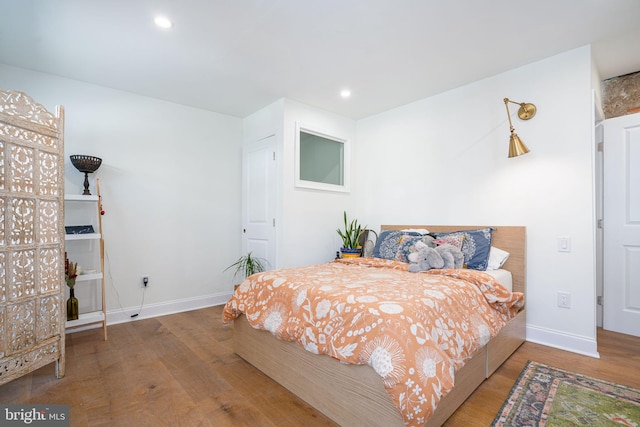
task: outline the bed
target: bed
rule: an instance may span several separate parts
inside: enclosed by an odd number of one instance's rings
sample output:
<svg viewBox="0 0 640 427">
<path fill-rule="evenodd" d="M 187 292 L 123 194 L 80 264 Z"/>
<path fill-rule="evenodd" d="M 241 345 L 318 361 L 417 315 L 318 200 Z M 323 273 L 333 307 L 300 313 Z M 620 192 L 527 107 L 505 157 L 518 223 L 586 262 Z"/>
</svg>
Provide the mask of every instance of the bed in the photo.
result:
<svg viewBox="0 0 640 427">
<path fill-rule="evenodd" d="M 388 426 L 417 425 L 440 426 L 463 403 L 466 398 L 512 354 L 525 339 L 525 307 L 521 303 L 495 335 L 465 359 L 463 366 L 455 365 L 455 384 L 450 392 L 437 402 L 434 410 L 429 412 L 426 423 L 417 415 L 415 419 L 398 409 L 397 400 L 392 399 L 385 385 L 388 379 L 381 378 L 378 367 L 375 371 L 372 364 L 361 364 L 345 363 L 333 357 L 305 350 L 299 343 L 276 339 L 271 332 L 250 327 L 245 314 L 234 319 L 234 351 L 241 357 L 339 424 L 344 426 L 359 425 L 381 425 Z M 513 293 L 525 293 L 525 228 L 512 226 L 493 226 L 491 245 L 506 251 L 510 254 L 502 269 L 510 271 L 512 280 Z M 486 228 L 481 226 L 442 226 L 386 225 L 381 230 L 427 229 L 431 232 L 448 232 Z M 234 315 L 226 317 L 227 321 L 239 314 L 237 311 Z M 233 305 L 234 296 L 226 306 Z"/>
</svg>

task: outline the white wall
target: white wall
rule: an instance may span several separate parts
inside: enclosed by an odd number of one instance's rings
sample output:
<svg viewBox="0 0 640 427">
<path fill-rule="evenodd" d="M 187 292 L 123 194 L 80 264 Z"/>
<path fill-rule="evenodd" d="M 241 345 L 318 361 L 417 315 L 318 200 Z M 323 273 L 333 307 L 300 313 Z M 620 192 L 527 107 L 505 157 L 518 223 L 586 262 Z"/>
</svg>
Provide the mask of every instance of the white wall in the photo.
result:
<svg viewBox="0 0 640 427">
<path fill-rule="evenodd" d="M 357 168 L 353 159 L 357 155 L 356 122 L 350 119 L 307 106 L 291 100 L 285 100 L 284 134 L 283 143 L 283 209 L 281 257 L 283 267 L 298 266 L 329 261 L 334 258 L 341 245 L 341 241 L 336 231 L 342 224 L 343 213 L 345 210 L 351 219 L 355 214 L 355 191 L 347 193 L 315 190 L 295 187 L 295 161 L 296 121 L 317 130 L 324 131 L 330 135 L 350 140 L 352 151 L 351 171 L 352 183 L 357 179 Z"/>
<path fill-rule="evenodd" d="M 277 136 L 279 165 L 278 237 L 278 268 L 329 261 L 341 244 L 335 231 L 340 224 L 343 209 L 375 230 L 383 223 L 484 224 L 526 225 L 527 229 L 528 339 L 588 354 L 596 354 L 595 332 L 594 219 L 592 148 L 592 78 L 590 48 L 581 48 L 356 122 L 288 100 L 281 100 L 243 120 L 118 91 L 0 65 L 0 88 L 23 90 L 50 109 L 57 104 L 66 105 L 66 154 L 93 154 L 105 159 L 99 171 L 107 214 L 104 218 L 106 244 L 109 257 L 108 302 L 112 321 L 125 320 L 141 301 L 140 276 L 149 274 L 151 281 L 145 300 L 146 315 L 225 301 L 231 290 L 231 275 L 221 271 L 240 255 L 241 146 L 272 134 Z M 297 120 L 352 140 L 352 193 L 335 193 L 294 188 L 295 124 Z M 509 130 L 502 98 L 536 103 L 539 114 L 526 123 L 514 118 L 515 129 L 532 151 L 525 156 L 507 159 Z M 68 191 L 79 189 L 82 176 L 69 165 L 66 171 Z M 560 309 L 555 305 L 557 291 L 571 292 L 572 309 Z M 557 236 L 572 237 L 572 253 L 557 252 Z M 119 305 L 131 310 L 119 317 Z"/>
<path fill-rule="evenodd" d="M 314 190 L 295 187 L 295 140 L 296 122 L 300 122 L 315 129 L 324 130 L 329 134 L 350 140 L 352 148 L 352 180 L 357 172 L 353 163 L 356 147 L 356 121 L 287 99 L 281 99 L 246 118 L 244 124 L 245 144 L 250 144 L 270 135 L 275 135 L 278 146 L 277 150 L 278 168 L 277 247 L 277 268 L 284 268 L 325 262 L 334 258 L 341 245 L 336 229 L 341 226 L 342 214 L 345 209 L 350 216 L 355 211 L 354 192 L 346 193 Z"/>
<path fill-rule="evenodd" d="M 100 179 L 106 214 L 103 218 L 106 251 L 107 303 L 110 322 L 129 320 L 129 315 L 137 311 L 142 301 L 141 276 L 151 277 L 140 318 L 174 311 L 225 302 L 232 288 L 231 274 L 222 271 L 240 255 L 239 230 L 242 124 L 240 119 L 54 76 L 0 65 L 0 88 L 24 91 L 52 112 L 57 104 L 65 106 L 66 193 L 80 193 L 84 177 L 68 161 L 69 154 L 87 154 L 101 157 L 104 163 L 94 175 Z"/>
<path fill-rule="evenodd" d="M 527 339 L 592 355 L 597 354 L 595 338 L 594 216 L 592 150 L 592 76 L 590 48 L 585 47 L 559 55 L 362 120 L 358 122 L 357 180 L 354 189 L 358 218 L 372 226 L 390 223 L 492 225 L 523 225 L 527 227 Z M 528 155 L 507 159 L 509 128 L 503 101 L 505 97 L 521 102 L 532 102 L 539 108 L 536 117 L 529 121 L 520 121 L 515 114 L 517 105 L 512 111 L 515 130 L 532 151 Z M 556 304 L 557 291 L 571 292 L 571 309 L 558 308 Z M 558 236 L 570 236 L 572 245 L 572 253 L 557 252 Z"/>
</svg>

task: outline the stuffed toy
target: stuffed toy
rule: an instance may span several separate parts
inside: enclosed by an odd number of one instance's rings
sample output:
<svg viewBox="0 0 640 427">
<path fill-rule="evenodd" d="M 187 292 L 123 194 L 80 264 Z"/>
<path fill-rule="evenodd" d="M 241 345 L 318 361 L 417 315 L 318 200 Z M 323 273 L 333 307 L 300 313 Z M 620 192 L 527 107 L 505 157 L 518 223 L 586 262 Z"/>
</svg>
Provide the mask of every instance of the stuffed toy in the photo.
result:
<svg viewBox="0 0 640 427">
<path fill-rule="evenodd" d="M 438 244 L 435 237 L 429 234 L 427 234 L 423 236 L 421 240 L 428 246 L 434 248 L 438 245 Z"/>
<path fill-rule="evenodd" d="M 414 247 L 416 251 L 409 254 L 408 259 L 411 263 L 409 267 L 409 272 L 417 272 L 424 271 L 435 268 L 441 268 L 444 266 L 444 262 L 440 254 L 433 248 L 421 241 L 415 243 Z"/>
<path fill-rule="evenodd" d="M 446 269 L 463 268 L 464 257 L 463 253 L 456 247 L 450 244 L 444 244 L 436 247 L 435 251 L 442 257 L 444 266 L 442 268 Z"/>
</svg>

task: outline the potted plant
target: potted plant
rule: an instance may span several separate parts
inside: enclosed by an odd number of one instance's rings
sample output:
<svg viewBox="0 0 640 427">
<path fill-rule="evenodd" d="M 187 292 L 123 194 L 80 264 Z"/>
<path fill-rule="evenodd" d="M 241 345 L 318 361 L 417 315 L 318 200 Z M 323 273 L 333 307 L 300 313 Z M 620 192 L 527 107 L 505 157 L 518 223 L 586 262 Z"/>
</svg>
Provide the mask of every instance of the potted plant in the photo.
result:
<svg viewBox="0 0 640 427">
<path fill-rule="evenodd" d="M 266 270 L 268 264 L 267 260 L 258 257 L 254 257 L 250 251 L 247 255 L 242 256 L 234 263 L 227 267 L 224 271 L 228 270 L 235 267 L 234 278 L 239 274 L 243 275 L 242 280 L 256 273 L 262 272 Z M 234 290 L 239 285 L 234 285 Z"/>
<path fill-rule="evenodd" d="M 342 258 L 360 257 L 362 253 L 362 248 L 358 243 L 358 239 L 366 227 L 364 227 L 359 224 L 357 219 L 354 219 L 350 222 L 348 221 L 346 211 L 345 211 L 343 216 L 344 224 L 344 229 L 336 229 L 343 242 L 343 245 L 341 249 Z"/>
</svg>

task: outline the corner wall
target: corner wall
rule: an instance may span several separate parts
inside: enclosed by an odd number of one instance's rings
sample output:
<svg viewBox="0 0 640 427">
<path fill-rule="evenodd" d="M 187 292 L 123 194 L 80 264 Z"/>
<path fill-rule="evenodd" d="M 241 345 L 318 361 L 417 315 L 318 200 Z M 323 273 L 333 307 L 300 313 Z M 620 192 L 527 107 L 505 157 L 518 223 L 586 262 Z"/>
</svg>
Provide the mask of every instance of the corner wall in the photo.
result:
<svg viewBox="0 0 640 427">
<path fill-rule="evenodd" d="M 362 221 L 376 227 L 383 223 L 491 225 L 523 225 L 527 227 L 527 335 L 529 340 L 586 354 L 597 355 L 595 318 L 594 217 L 591 56 L 589 47 L 583 47 L 359 121 L 357 129 L 359 145 L 356 167 L 359 172 L 354 190 L 358 209 L 356 213 Z M 508 160 L 509 126 L 503 101 L 505 97 L 521 102 L 533 102 L 538 108 L 537 116 L 528 122 L 517 119 L 517 106 L 511 110 L 515 130 L 532 151 L 526 155 Z M 556 303 L 558 291 L 571 293 L 571 309 L 559 308 Z M 571 237 L 571 253 L 559 252 L 557 240 L 560 236 Z"/>
<path fill-rule="evenodd" d="M 343 210 L 351 217 L 355 214 L 355 190 L 347 193 L 314 190 L 295 187 L 295 159 L 296 121 L 351 141 L 352 152 L 351 157 L 352 161 L 351 168 L 352 184 L 356 181 L 357 168 L 353 159 L 357 156 L 356 121 L 290 100 L 285 101 L 283 161 L 284 166 L 283 187 L 283 206 L 282 255 L 283 267 L 299 266 L 330 261 L 342 244 L 336 229 L 341 226 Z"/>
<path fill-rule="evenodd" d="M 51 111 L 57 105 L 65 106 L 65 192 L 80 194 L 84 177 L 68 161 L 69 154 L 90 154 L 104 159 L 100 169 L 91 176 L 91 191 L 95 191 L 94 178 L 100 177 L 105 213 L 103 220 L 106 255 L 105 264 L 108 323 L 131 321 L 130 315 L 138 312 L 144 297 L 144 305 L 138 319 L 211 305 L 225 303 L 232 290 L 231 274 L 222 271 L 240 255 L 240 196 L 242 123 L 240 119 L 59 77 L 7 66 L 0 64 L 0 88 L 24 91 Z M 149 276 L 150 282 L 144 296 L 141 285 L 141 276 Z"/>
<path fill-rule="evenodd" d="M 331 134 L 350 140 L 352 149 L 352 182 L 354 182 L 356 173 L 354 158 L 357 149 L 356 136 L 356 121 L 288 99 L 281 99 L 246 118 L 244 122 L 245 143 L 251 143 L 270 135 L 276 135 L 278 176 L 277 227 L 277 268 L 285 268 L 326 262 L 332 260 L 342 244 L 335 229 L 341 226 L 342 214 L 345 209 L 351 217 L 355 210 L 354 191 L 347 193 L 306 189 L 295 187 L 295 159 L 296 123 L 299 122 L 326 131 Z"/>
</svg>

